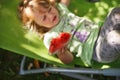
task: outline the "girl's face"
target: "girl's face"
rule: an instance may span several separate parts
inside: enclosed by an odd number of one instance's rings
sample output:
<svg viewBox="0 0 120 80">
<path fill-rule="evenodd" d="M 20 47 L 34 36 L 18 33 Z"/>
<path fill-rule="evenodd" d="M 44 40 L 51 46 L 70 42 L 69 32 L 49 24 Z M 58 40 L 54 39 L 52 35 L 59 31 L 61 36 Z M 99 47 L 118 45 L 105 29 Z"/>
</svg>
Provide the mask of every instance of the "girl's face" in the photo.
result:
<svg viewBox="0 0 120 80">
<path fill-rule="evenodd" d="M 34 21 L 35 22 L 39 25 L 41 26 L 45 26 L 47 28 L 52 28 L 56 25 L 58 24 L 59 20 L 59 13 L 57 9 L 53 6 L 48 5 L 47 3 L 41 0 L 39 0 L 39 3 L 37 0 L 33 0 L 28 3 L 28 7 L 27 7 L 24 9 L 26 16 L 30 18 L 30 20 Z"/>
</svg>

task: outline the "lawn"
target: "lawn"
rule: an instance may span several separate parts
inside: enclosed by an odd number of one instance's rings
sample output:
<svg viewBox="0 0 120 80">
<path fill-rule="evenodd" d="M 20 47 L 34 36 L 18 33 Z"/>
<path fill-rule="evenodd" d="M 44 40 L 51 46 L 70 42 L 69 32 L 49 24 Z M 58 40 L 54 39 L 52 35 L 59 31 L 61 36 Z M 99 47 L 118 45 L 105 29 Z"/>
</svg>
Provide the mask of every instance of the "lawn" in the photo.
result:
<svg viewBox="0 0 120 80">
<path fill-rule="evenodd" d="M 42 77 L 42 80 L 72 80 L 71 78 L 55 74 L 49 74 L 51 75 L 47 77 L 44 73 L 42 74 L 38 74 L 22 76 L 18 75 L 20 63 L 23 54 L 24 55 L 30 57 L 31 61 L 30 63 L 34 61 L 31 59 L 36 59 L 52 64 L 56 64 L 59 66 L 65 67 L 69 67 L 73 66 L 73 64 L 69 65 L 66 65 L 62 63 L 56 58 L 48 55 L 47 52 L 47 51 L 43 45 L 41 40 L 39 39 L 37 35 L 30 32 L 28 32 L 26 33 L 21 26 L 22 26 L 17 16 L 17 6 L 19 2 L 18 0 L 12 0 L 14 1 L 6 0 L 0 0 L 0 40 L 0 80 L 29 80 L 41 80 Z M 69 6 L 69 9 L 74 13 L 79 16 L 87 18 L 97 23 L 100 22 L 104 22 L 105 19 L 107 15 L 111 10 L 113 8 L 117 6 L 120 6 L 120 1 L 118 0 L 100 0 L 100 2 L 92 3 L 94 2 L 89 2 L 86 0 L 71 0 L 71 2 Z M 99 77 L 105 80 L 109 77 L 107 77 L 99 75 Z M 120 67 L 120 66 L 115 63 L 112 63 L 112 66 L 115 65 L 118 67 Z M 101 67 L 102 64 L 101 64 L 97 67 Z M 46 53 L 44 54 L 40 54 L 38 53 Z M 95 66 L 96 67 L 97 63 Z M 113 76 L 112 78 L 114 78 Z"/>
</svg>

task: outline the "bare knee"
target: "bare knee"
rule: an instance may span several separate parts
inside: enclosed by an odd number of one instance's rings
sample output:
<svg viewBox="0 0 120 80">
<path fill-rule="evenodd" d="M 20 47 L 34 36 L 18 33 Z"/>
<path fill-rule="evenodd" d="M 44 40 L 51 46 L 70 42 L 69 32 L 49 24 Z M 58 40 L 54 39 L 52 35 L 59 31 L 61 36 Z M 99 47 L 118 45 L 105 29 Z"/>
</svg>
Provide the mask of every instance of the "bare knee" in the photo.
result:
<svg viewBox="0 0 120 80">
<path fill-rule="evenodd" d="M 116 30 L 114 30 L 108 33 L 106 38 L 107 38 L 108 45 L 109 44 L 113 46 L 116 45 L 120 45 L 120 31 Z"/>
</svg>

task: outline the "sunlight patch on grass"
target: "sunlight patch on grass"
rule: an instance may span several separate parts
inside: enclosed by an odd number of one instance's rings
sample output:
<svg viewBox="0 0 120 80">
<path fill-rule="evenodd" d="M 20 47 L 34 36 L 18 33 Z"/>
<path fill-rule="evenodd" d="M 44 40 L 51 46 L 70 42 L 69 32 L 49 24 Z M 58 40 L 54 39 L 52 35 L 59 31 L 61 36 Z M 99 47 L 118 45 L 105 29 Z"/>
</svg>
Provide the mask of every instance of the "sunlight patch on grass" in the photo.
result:
<svg viewBox="0 0 120 80">
<path fill-rule="evenodd" d="M 103 65 L 101 68 L 101 69 L 110 68 L 110 66 L 108 65 Z"/>
<path fill-rule="evenodd" d="M 98 12 L 99 14 L 97 15 L 104 15 L 105 13 L 105 9 L 104 9 L 101 7 L 98 8 Z"/>
<path fill-rule="evenodd" d="M 101 3 L 97 3 L 94 5 L 98 8 L 99 7 L 106 9 L 110 8 L 109 7 L 108 4 L 104 2 L 99 2 Z"/>
</svg>

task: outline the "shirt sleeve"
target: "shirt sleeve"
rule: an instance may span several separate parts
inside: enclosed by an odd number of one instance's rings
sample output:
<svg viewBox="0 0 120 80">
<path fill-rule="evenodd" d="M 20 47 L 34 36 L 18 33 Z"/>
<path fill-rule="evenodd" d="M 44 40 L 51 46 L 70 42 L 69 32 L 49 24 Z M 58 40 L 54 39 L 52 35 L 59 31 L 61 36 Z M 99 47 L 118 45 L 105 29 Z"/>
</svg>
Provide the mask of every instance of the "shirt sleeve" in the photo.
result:
<svg viewBox="0 0 120 80">
<path fill-rule="evenodd" d="M 43 41 L 46 48 L 49 49 L 50 45 L 52 39 L 58 36 L 58 33 L 54 32 L 49 32 L 44 35 L 44 40 Z"/>
<path fill-rule="evenodd" d="M 61 3 L 59 3 L 57 7 L 60 12 L 61 15 L 65 15 L 66 13 L 70 12 L 68 9 L 68 8 L 65 4 Z"/>
</svg>

